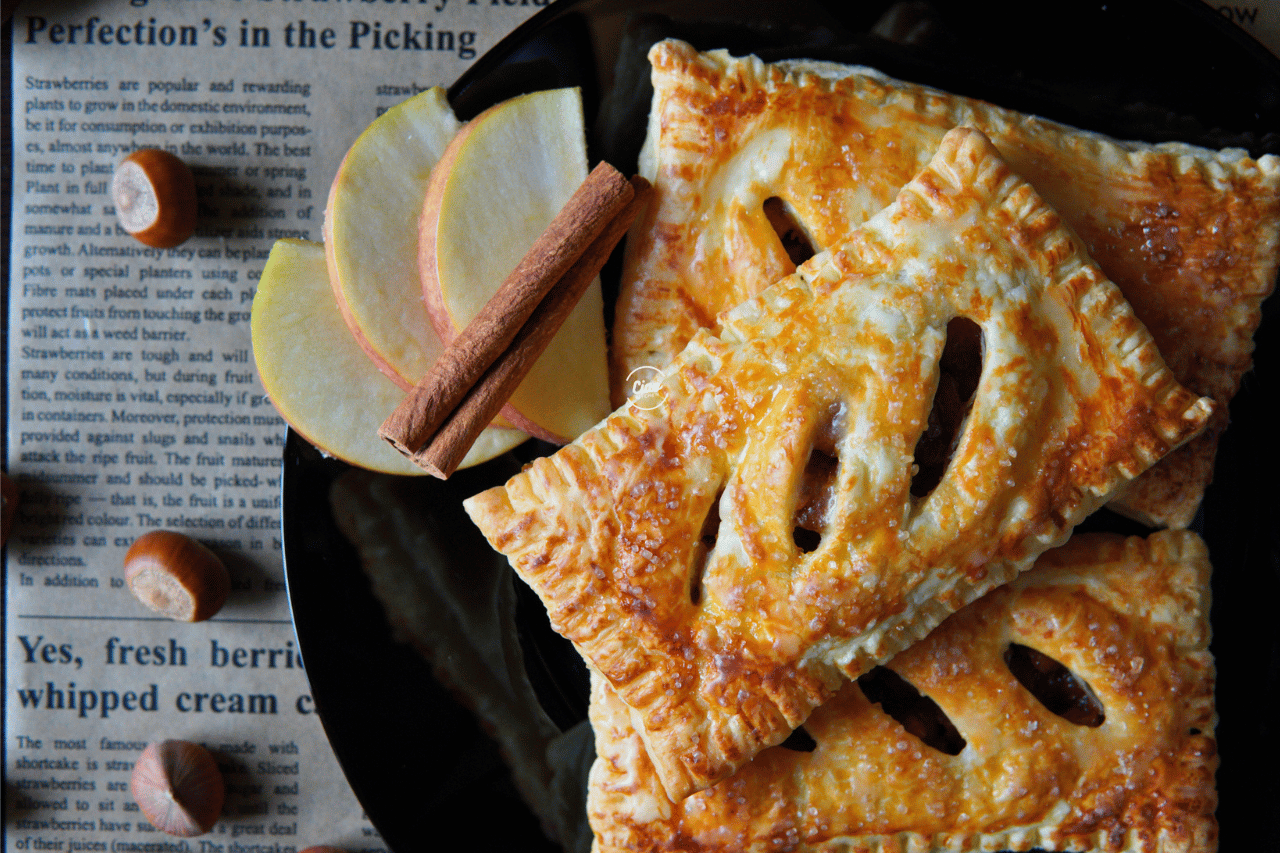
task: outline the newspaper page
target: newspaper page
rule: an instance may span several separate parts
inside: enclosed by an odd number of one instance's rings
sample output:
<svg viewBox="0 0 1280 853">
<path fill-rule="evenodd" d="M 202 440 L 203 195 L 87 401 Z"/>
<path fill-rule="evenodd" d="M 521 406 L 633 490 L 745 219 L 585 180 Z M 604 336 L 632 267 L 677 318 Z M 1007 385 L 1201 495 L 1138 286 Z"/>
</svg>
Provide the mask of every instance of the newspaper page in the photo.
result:
<svg viewBox="0 0 1280 853">
<path fill-rule="evenodd" d="M 331 843 L 352 850 L 384 849 L 341 773 L 316 716 L 292 628 L 283 579 L 280 509 L 281 449 L 287 427 L 264 396 L 251 355 L 249 317 L 257 277 L 276 238 L 319 239 L 328 187 L 348 146 L 381 111 L 430 86 L 446 85 L 546 0 L 417 0 L 398 3 L 135 0 L 19 5 L 12 17 L 11 254 L 7 327 L 6 470 L 21 491 L 15 525 L 5 550 L 4 851 L 107 850 L 289 851 Z M 234 588 L 216 618 L 192 625 L 154 617 L 125 588 L 123 557 L 135 537 L 162 528 L 184 531 L 212 547 L 229 564 Z M 227 782 L 227 804 L 212 834 L 184 841 L 163 835 L 143 817 L 128 789 L 131 768 L 147 742 L 166 738 L 191 740 L 210 747 Z M 179 155 L 196 173 L 201 221 L 194 236 L 174 249 L 150 249 L 119 226 L 108 190 L 116 164 L 139 147 L 160 147 Z"/>
<path fill-rule="evenodd" d="M 1218 0 L 1203 0 L 1206 4 L 1224 18 L 1231 21 L 1265 46 L 1273 53 L 1280 55 L 1280 3 L 1275 0 L 1266 0 L 1260 3 L 1223 3 Z"/>
<path fill-rule="evenodd" d="M 281 564 L 280 464 L 285 425 L 265 398 L 251 358 L 248 320 L 255 285 L 273 241 L 284 236 L 319 240 L 327 187 L 346 148 L 379 112 L 428 87 L 447 84 L 546 0 L 98 0 L 20 5 L 11 17 L 11 245 L 7 326 L 6 469 L 21 490 L 16 523 L 5 550 L 4 851 L 95 850 L 293 851 L 324 842 L 355 851 L 384 849 L 341 774 L 317 719 L 293 636 Z M 227 606 L 211 621 L 187 625 L 153 617 L 124 589 L 123 555 L 136 536 L 160 527 L 186 531 L 215 548 L 231 568 L 234 588 Z M 227 780 L 228 804 L 211 835 L 180 842 L 159 833 L 140 813 L 128 790 L 129 772 L 146 742 L 157 738 L 183 738 L 210 746 Z M 138 147 L 165 147 L 193 167 L 201 194 L 201 223 L 193 238 L 173 249 L 149 249 L 121 231 L 108 193 L 113 169 Z M 1276 50 L 1280 43 L 1280 4 L 1229 5 L 1208 3 Z"/>
</svg>

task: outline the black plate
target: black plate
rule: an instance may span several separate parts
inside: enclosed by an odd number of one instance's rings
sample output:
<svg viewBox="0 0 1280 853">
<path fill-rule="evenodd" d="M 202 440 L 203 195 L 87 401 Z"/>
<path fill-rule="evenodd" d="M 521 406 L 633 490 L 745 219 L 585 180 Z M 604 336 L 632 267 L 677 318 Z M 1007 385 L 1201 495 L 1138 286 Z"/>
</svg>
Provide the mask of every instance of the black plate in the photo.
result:
<svg viewBox="0 0 1280 853">
<path fill-rule="evenodd" d="M 519 92 L 570 85 L 583 87 L 592 159 L 606 158 L 624 171 L 633 170 L 649 104 L 643 49 L 660 36 L 678 36 L 703 49 L 723 47 L 764 57 L 806 56 L 872 65 L 894 75 L 1127 139 L 1178 139 L 1213 147 L 1241 145 L 1256 155 L 1280 150 L 1280 62 L 1200 0 L 1050 4 L 1042 12 L 1020 2 L 898 4 L 915 17 L 911 44 L 871 34 L 891 4 L 880 2 L 584 2 L 553 4 L 501 42 L 451 88 L 450 99 L 462 119 Z M 446 690 L 422 656 L 395 638 L 351 547 L 335 524 L 328 497 L 331 484 L 348 470 L 291 433 L 285 453 L 283 510 L 285 567 L 298 638 L 319 715 L 353 788 L 388 845 L 400 853 L 436 847 L 435 840 L 463 836 L 471 849 L 554 850 L 511 780 L 502 755 L 457 691 Z M 1276 305 L 1271 301 L 1258 334 L 1254 368 L 1232 406 L 1232 425 L 1222 440 L 1215 478 L 1194 526 L 1207 539 L 1214 562 L 1213 648 L 1218 666 L 1219 816 L 1223 851 L 1274 849 L 1271 810 L 1280 799 L 1275 698 L 1280 692 L 1280 639 L 1273 625 L 1280 591 L 1280 499 L 1276 498 L 1277 444 L 1265 426 L 1277 385 Z M 522 459 L 548 449 L 531 442 L 510 455 L 442 482 L 405 478 L 447 570 L 467 571 L 489 551 L 458 506 L 461 498 L 506 479 Z M 526 710 L 567 728 L 584 715 L 583 672 L 525 588 L 516 582 L 515 624 L 528 677 L 541 703 Z M 1103 513 L 1087 522 L 1091 527 L 1130 528 Z M 617 276 L 606 268 L 606 292 Z"/>
</svg>

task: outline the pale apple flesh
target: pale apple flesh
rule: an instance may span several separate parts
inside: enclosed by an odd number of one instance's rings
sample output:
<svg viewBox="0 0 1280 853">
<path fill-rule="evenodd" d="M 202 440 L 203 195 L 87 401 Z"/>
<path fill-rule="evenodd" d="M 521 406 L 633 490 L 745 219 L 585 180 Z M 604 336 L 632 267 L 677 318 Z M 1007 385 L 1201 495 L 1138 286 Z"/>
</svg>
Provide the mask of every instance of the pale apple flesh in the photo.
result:
<svg viewBox="0 0 1280 853">
<path fill-rule="evenodd" d="M 588 175 L 584 123 L 579 89 L 540 91 L 499 103 L 466 124 L 452 139 L 431 175 L 422 209 L 418 242 L 422 293 L 435 330 L 447 344 L 473 319 Z M 511 424 L 530 434 L 557 443 L 567 443 L 600 421 L 610 411 L 602 295 L 598 279 L 589 289 L 502 411 Z"/>
<path fill-rule="evenodd" d="M 339 308 L 352 334 L 377 367 L 407 392 L 444 350 L 422 301 L 418 273 L 416 222 L 421 210 L 430 173 L 460 126 L 440 87 L 423 91 L 383 113 L 357 138 L 340 163 L 329 192 L 323 229 L 328 275 Z"/>
<path fill-rule="evenodd" d="M 282 417 L 302 436 L 324 453 L 360 467 L 391 474 L 421 475 L 425 472 L 377 436 L 379 426 L 404 398 L 404 391 L 375 367 L 349 332 L 341 316 L 329 284 L 324 248 L 320 243 L 298 240 L 279 240 L 273 245 L 259 281 L 251 312 L 251 335 L 255 361 L 267 395 Z M 462 463 L 462 467 L 475 465 L 508 451 L 529 437 L 520 431 L 490 426 L 484 429 Z"/>
</svg>

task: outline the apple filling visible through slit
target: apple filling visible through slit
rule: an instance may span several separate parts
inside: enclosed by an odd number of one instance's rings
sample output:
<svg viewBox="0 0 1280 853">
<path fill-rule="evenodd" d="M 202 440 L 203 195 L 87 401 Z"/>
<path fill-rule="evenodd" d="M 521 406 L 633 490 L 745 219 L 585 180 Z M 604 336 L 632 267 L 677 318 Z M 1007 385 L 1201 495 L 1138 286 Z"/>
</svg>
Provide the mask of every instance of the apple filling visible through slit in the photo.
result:
<svg viewBox="0 0 1280 853">
<path fill-rule="evenodd" d="M 981 327 L 965 317 L 957 317 L 948 322 L 945 347 L 939 361 L 939 378 L 926 429 L 919 439 L 915 451 L 916 472 L 912 479 L 911 494 L 918 498 L 926 497 L 943 478 L 958 443 L 963 423 L 971 408 L 982 372 L 983 337 Z M 836 452 L 836 420 L 833 415 L 819 431 L 802 474 L 795 516 L 793 538 L 801 553 L 813 552 L 820 544 L 836 482 L 838 463 Z"/>
<path fill-rule="evenodd" d="M 928 496 L 943 478 L 960 438 L 961 427 L 971 408 L 982 370 L 983 339 L 981 327 L 965 317 L 956 317 L 948 322 L 946 341 L 940 358 L 938 384 L 924 433 L 920 436 L 914 453 L 917 470 L 912 480 L 911 494 L 918 498 Z"/>
<path fill-rule="evenodd" d="M 716 544 L 720 522 L 719 506 L 723 493 L 723 486 L 716 493 L 711 503 L 704 521 L 698 541 L 695 543 L 692 561 L 690 587 L 690 600 L 695 606 L 701 602 L 702 580 L 712 550 Z"/>
<path fill-rule="evenodd" d="M 912 685 L 891 669 L 883 666 L 877 666 L 856 680 L 858 685 L 868 700 L 877 704 L 909 732 L 931 747 L 949 755 L 958 755 L 967 744 L 952 722 L 933 700 L 923 695 Z"/>
<path fill-rule="evenodd" d="M 836 487 L 839 462 L 836 446 L 838 438 L 838 413 L 833 409 L 815 435 L 813 445 L 801 476 L 794 518 L 793 540 L 802 554 L 817 550 L 828 521 L 828 516 Z"/>
<path fill-rule="evenodd" d="M 1005 663 L 1017 680 L 1051 712 L 1077 725 L 1096 727 L 1105 722 L 1105 713 L 1100 701 L 1086 683 L 1060 662 L 1032 648 L 1011 642 L 1004 654 Z"/>
<path fill-rule="evenodd" d="M 788 205 L 780 198 L 775 196 L 766 199 L 763 205 L 763 211 L 792 264 L 797 267 L 815 254 L 815 250 L 806 230 L 798 221 Z"/>
</svg>

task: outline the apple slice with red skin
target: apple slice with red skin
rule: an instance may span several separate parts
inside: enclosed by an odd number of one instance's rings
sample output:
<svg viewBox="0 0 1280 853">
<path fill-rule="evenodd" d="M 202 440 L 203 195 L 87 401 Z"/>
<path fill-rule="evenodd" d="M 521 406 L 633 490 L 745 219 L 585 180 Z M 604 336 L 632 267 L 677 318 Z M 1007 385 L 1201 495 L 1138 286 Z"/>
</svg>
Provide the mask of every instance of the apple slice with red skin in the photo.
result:
<svg viewBox="0 0 1280 853">
<path fill-rule="evenodd" d="M 435 330 L 447 344 L 474 318 L 589 174 L 580 90 L 570 88 L 535 92 L 498 103 L 471 120 L 455 134 L 431 174 L 420 219 L 419 264 L 424 299 Z M 602 294 L 598 280 L 593 283 L 501 412 L 511 424 L 532 435 L 561 444 L 571 441 L 610 413 Z"/>
<path fill-rule="evenodd" d="M 250 323 L 254 356 L 265 391 L 281 416 L 319 450 L 356 466 L 392 474 L 421 475 L 427 473 L 377 436 L 382 422 L 404 398 L 404 391 L 375 367 L 350 334 L 338 310 L 328 279 L 324 249 L 319 243 L 289 239 L 274 243 L 260 278 L 252 306 Z M 516 430 L 487 426 L 468 453 L 461 467 L 477 464 L 513 448 L 529 436 Z"/>
<path fill-rule="evenodd" d="M 407 392 L 439 356 L 444 346 L 433 326 L 423 302 L 419 280 L 416 224 L 432 169 L 460 126 L 440 87 L 435 87 L 417 94 L 380 115 L 352 144 L 337 169 L 328 197 L 323 228 L 327 272 L 340 312 L 355 339 L 377 367 Z"/>
</svg>

